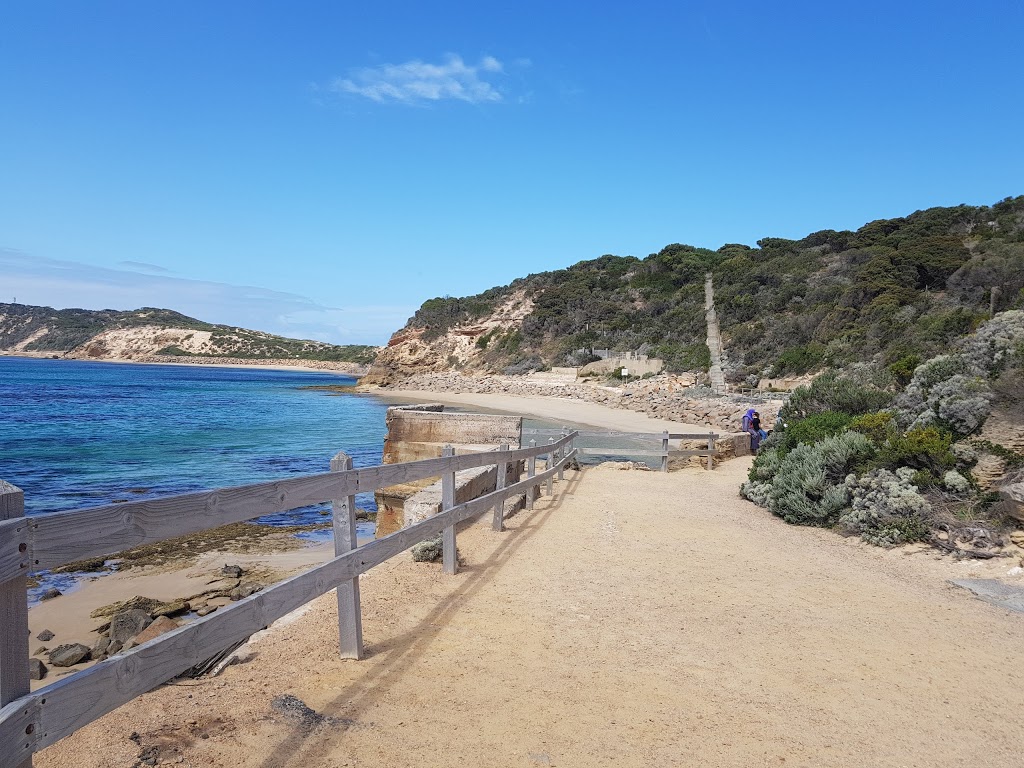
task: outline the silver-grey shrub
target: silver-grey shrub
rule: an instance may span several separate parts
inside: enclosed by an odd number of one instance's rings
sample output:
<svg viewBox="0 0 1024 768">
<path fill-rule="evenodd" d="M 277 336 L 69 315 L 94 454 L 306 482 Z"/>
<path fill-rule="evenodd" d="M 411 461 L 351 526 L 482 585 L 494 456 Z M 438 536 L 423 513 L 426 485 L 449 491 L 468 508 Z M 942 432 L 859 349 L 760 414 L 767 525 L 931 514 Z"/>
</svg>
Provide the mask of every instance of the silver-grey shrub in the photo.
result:
<svg viewBox="0 0 1024 768">
<path fill-rule="evenodd" d="M 850 508 L 839 517 L 838 526 L 848 533 L 861 536 L 864 540 L 876 545 L 890 547 L 921 538 L 929 529 L 924 519 L 930 511 L 930 506 L 911 481 L 915 470 L 908 468 L 900 468 L 894 473 L 884 469 L 874 470 L 860 477 L 851 474 L 843 485 L 848 494 Z"/>
<path fill-rule="evenodd" d="M 983 370 L 961 354 L 937 356 L 917 367 L 909 384 L 895 402 L 894 412 L 901 427 L 908 429 L 928 426 L 940 420 L 946 423 L 959 435 L 968 435 L 979 429 L 990 412 L 992 395 Z"/>
<path fill-rule="evenodd" d="M 874 449 L 868 437 L 855 432 L 846 432 L 809 445 L 801 444 L 783 458 L 770 482 L 770 491 L 757 487 L 748 489 L 747 498 L 753 496 L 765 499 L 768 510 L 790 523 L 820 526 L 831 526 L 848 503 L 848 495 L 843 479 L 855 463 L 870 456 Z"/>
</svg>

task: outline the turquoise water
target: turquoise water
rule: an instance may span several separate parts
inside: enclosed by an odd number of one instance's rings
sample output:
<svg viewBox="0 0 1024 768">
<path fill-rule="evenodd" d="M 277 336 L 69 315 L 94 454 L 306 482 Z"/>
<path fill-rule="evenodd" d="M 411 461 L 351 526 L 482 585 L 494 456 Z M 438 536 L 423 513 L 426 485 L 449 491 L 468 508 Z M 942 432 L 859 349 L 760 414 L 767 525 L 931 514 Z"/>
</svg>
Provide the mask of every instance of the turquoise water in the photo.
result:
<svg viewBox="0 0 1024 768">
<path fill-rule="evenodd" d="M 0 478 L 23 488 L 28 515 L 257 482 L 328 470 L 331 457 L 340 450 L 352 455 L 356 467 L 379 464 L 385 430 L 385 404 L 372 397 L 352 394 L 338 395 L 303 387 L 355 383 L 352 378 L 314 372 L 289 372 L 260 369 L 120 364 L 0 357 Z M 260 519 L 267 524 L 302 523 L 322 520 L 316 507 Z M 359 507 L 374 509 L 373 495 L 365 494 L 356 499 Z"/>
</svg>

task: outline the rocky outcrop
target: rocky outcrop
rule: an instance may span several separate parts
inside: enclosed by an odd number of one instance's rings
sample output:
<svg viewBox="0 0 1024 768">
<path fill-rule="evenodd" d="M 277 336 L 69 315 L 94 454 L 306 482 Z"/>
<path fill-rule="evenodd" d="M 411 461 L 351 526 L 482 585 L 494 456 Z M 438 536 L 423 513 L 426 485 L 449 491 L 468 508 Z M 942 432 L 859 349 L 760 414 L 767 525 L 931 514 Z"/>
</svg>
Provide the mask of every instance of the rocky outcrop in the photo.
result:
<svg viewBox="0 0 1024 768">
<path fill-rule="evenodd" d="M 386 347 L 379 351 L 367 375 L 359 382 L 363 386 L 386 386 L 416 374 L 447 372 L 457 369 L 463 371 L 483 370 L 486 365 L 487 344 L 478 343 L 485 335 L 489 339 L 512 333 L 522 325 L 522 320 L 533 310 L 533 302 L 522 292 L 513 292 L 488 315 L 453 326 L 444 333 L 434 336 L 428 328 L 407 326 L 393 334 Z"/>
</svg>

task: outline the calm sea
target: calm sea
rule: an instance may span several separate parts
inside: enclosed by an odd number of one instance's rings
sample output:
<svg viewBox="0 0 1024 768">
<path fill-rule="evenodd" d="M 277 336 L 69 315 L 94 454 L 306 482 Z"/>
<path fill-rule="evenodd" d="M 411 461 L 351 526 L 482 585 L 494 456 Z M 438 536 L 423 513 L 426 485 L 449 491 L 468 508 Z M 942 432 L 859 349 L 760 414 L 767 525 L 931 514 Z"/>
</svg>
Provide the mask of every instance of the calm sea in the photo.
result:
<svg viewBox="0 0 1024 768">
<path fill-rule="evenodd" d="M 386 405 L 373 397 L 328 392 L 307 387 L 355 383 L 351 378 L 331 374 L 275 371 L 256 368 L 226 368 L 99 363 L 0 356 L 0 478 L 23 488 L 28 515 L 270 480 L 301 474 L 328 471 L 330 458 L 340 450 L 352 455 L 356 467 L 380 463 Z M 260 520 L 267 524 L 304 523 L 324 520 L 316 507 Z M 357 506 L 374 509 L 372 494 L 357 498 Z"/>
</svg>

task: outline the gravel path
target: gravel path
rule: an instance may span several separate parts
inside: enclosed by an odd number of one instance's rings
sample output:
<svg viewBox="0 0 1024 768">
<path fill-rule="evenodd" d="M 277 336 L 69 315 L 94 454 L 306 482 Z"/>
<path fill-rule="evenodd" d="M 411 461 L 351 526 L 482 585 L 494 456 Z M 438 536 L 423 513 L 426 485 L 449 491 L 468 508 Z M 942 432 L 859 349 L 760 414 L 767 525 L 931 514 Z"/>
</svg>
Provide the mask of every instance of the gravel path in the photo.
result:
<svg viewBox="0 0 1024 768">
<path fill-rule="evenodd" d="M 501 535 L 476 525 L 459 535 L 465 566 L 455 578 L 401 556 L 362 578 L 368 659 L 357 662 L 336 659 L 337 627 L 331 595 L 254 643 L 255 658 L 209 681 L 163 686 L 37 756 L 36 766 L 133 766 L 140 755 L 191 766 L 837 766 L 1021 766 L 1024 762 L 1024 616 L 988 605 L 946 582 L 949 578 L 987 576 L 1009 563 L 959 564 L 926 551 L 877 549 L 826 531 L 789 527 L 736 495 L 748 462 L 735 459 L 710 473 L 694 468 L 666 474 L 599 467 L 572 474 L 532 513 L 518 513 Z M 294 718 L 282 713 L 304 710 L 283 695 L 293 696 L 323 717 Z"/>
</svg>

